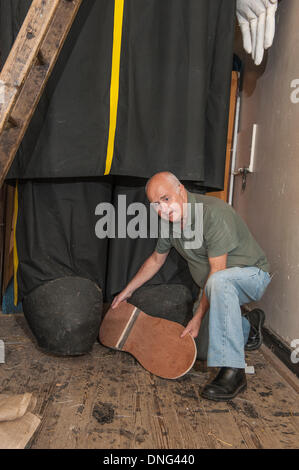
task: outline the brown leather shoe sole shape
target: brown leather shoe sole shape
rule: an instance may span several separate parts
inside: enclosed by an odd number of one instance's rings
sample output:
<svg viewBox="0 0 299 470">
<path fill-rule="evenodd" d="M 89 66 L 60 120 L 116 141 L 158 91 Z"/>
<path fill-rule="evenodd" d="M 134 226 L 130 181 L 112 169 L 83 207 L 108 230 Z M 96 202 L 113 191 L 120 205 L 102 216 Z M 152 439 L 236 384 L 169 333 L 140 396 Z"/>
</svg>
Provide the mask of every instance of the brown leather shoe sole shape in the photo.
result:
<svg viewBox="0 0 299 470">
<path fill-rule="evenodd" d="M 110 308 L 106 314 L 103 320 L 100 328 L 99 337 L 100 342 L 105 346 L 114 349 L 127 352 L 133 355 L 143 367 L 152 373 L 160 377 L 170 379 L 175 379 L 180 377 L 187 373 L 192 367 L 196 359 L 197 351 L 193 337 L 188 334 L 183 338 L 179 338 L 185 327 L 177 323 L 160 318 L 150 316 L 128 302 L 123 302 L 115 309 Z"/>
</svg>

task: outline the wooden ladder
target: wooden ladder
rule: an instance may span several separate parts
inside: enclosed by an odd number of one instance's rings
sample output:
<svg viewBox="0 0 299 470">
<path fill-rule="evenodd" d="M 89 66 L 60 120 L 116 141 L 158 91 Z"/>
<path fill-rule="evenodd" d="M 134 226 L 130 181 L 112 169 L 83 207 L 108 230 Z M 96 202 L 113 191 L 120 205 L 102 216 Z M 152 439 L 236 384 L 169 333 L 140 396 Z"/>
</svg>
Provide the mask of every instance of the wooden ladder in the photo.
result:
<svg viewBox="0 0 299 470">
<path fill-rule="evenodd" d="M 0 187 L 1 187 L 27 129 L 63 45 L 81 4 L 83 0 L 33 0 L 30 8 L 0 75 Z"/>
</svg>

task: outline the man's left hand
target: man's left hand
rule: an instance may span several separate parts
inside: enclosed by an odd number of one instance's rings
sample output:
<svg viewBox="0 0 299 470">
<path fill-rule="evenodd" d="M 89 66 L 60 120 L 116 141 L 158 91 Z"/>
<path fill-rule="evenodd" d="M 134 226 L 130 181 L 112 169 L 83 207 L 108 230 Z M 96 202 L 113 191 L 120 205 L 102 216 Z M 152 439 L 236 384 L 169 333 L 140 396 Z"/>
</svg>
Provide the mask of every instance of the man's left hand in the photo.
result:
<svg viewBox="0 0 299 470">
<path fill-rule="evenodd" d="M 200 315 L 196 314 L 189 322 L 180 337 L 182 338 L 185 336 L 189 333 L 193 338 L 197 337 L 198 335 L 202 320 L 202 318 Z"/>
</svg>

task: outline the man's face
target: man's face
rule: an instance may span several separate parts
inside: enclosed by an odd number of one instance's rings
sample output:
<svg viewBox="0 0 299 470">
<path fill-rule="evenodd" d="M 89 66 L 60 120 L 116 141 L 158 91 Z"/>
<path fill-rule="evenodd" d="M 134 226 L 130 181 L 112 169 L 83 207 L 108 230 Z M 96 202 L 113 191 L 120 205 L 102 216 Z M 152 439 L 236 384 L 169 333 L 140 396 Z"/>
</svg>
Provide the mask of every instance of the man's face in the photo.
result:
<svg viewBox="0 0 299 470">
<path fill-rule="evenodd" d="M 171 222 L 177 222 L 181 221 L 183 216 L 184 188 L 183 184 L 177 185 L 177 186 L 167 181 L 162 183 L 152 183 L 147 192 L 148 198 L 157 212 L 160 217 Z"/>
</svg>

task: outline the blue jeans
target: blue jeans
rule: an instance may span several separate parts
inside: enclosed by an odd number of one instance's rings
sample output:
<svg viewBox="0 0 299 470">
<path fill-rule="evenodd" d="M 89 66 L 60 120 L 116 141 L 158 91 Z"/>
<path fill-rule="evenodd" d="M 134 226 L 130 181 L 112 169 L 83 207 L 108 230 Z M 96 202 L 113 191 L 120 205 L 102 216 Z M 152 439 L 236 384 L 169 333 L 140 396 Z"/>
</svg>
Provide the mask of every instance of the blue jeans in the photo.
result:
<svg viewBox="0 0 299 470">
<path fill-rule="evenodd" d="M 248 321 L 241 313 L 240 305 L 254 301 L 260 300 L 271 280 L 270 274 L 257 267 L 233 267 L 213 273 L 209 278 L 205 287 L 205 293 L 209 301 L 209 308 L 203 320 L 198 337 L 195 339 L 198 350 L 198 358 L 207 360 L 208 367 L 226 367 L 245 368 L 245 356 L 244 347 L 248 339 L 250 329 L 250 325 Z M 201 295 L 194 305 L 193 312 L 194 314 L 200 302 Z"/>
</svg>

